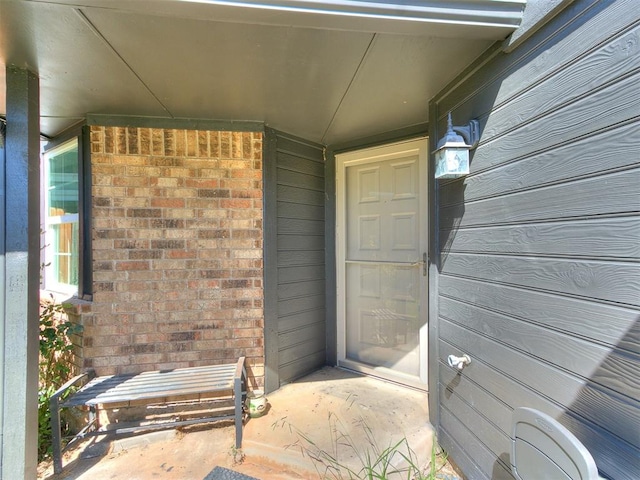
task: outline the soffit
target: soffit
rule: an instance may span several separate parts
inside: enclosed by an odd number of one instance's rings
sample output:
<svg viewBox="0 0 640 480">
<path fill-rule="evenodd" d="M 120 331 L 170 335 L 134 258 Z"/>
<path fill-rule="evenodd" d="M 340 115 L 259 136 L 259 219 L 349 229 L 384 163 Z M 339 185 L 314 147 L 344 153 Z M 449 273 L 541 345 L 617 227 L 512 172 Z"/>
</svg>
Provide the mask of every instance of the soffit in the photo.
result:
<svg viewBox="0 0 640 480">
<path fill-rule="evenodd" d="M 362 17 L 260 8 L 250 8 L 189 1 L 62 0 L 55 2 L 1 0 L 0 5 L 0 63 L 31 68 L 39 74 L 41 86 L 41 127 L 44 134 L 52 136 L 90 114 L 260 121 L 278 129 L 321 143 L 338 143 L 428 121 L 427 101 L 488 47 L 514 29 L 512 14 L 500 25 L 470 21 L 468 2 L 433 2 L 429 3 L 458 5 L 458 25 L 451 19 L 430 22 L 379 16 Z M 0 94 L 0 115 L 6 112 L 3 88 Z M 306 2 L 310 4 L 326 6 L 328 2 Z M 518 5 L 518 1 L 493 3 Z M 4 65 L 0 80 L 3 85 Z"/>
</svg>

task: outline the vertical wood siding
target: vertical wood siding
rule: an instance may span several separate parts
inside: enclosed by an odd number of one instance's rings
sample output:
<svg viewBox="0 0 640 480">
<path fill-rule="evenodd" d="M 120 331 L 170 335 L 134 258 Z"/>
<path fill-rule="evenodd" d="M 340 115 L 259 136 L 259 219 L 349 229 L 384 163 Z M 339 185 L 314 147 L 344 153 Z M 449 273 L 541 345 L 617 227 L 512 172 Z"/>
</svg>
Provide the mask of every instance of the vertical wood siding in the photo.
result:
<svg viewBox="0 0 640 480">
<path fill-rule="evenodd" d="M 437 348 L 429 361 L 438 363 L 437 395 L 439 440 L 470 478 L 511 478 L 509 463 L 511 414 L 514 407 L 529 406 L 552 415 L 573 432 L 593 454 L 602 476 L 619 479 L 637 479 L 640 474 L 640 16 L 637 1 L 577 0 L 512 53 L 490 52 L 431 102 L 431 135 L 435 140 L 444 134 L 447 112 L 451 110 L 456 125 L 477 117 L 482 131 L 480 144 L 472 154 L 471 173 L 465 180 L 438 182 L 438 202 Z M 473 363 L 460 374 L 446 365 L 448 354 L 469 353 Z"/>
<path fill-rule="evenodd" d="M 275 222 L 273 235 L 276 246 L 273 251 L 275 272 L 272 277 L 276 281 L 277 289 L 274 293 L 275 318 L 274 323 L 272 356 L 277 357 L 278 384 L 276 388 L 316 369 L 326 364 L 325 281 L 325 222 L 324 218 L 325 186 L 323 152 L 320 146 L 273 131 L 273 155 L 275 160 L 274 179 L 275 190 L 273 194 L 275 215 L 271 219 Z"/>
</svg>

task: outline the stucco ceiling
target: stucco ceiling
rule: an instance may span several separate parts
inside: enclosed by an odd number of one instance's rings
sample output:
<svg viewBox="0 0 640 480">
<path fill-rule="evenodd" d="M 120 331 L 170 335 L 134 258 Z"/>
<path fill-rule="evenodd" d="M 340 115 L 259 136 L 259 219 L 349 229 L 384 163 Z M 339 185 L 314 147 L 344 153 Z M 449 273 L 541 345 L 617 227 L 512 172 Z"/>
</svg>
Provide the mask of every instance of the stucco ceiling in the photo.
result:
<svg viewBox="0 0 640 480">
<path fill-rule="evenodd" d="M 0 85 L 4 86 L 5 64 L 30 68 L 39 74 L 41 94 L 41 132 L 49 137 L 84 119 L 87 114 L 260 121 L 272 127 L 324 144 L 338 143 L 427 122 L 428 100 L 495 41 L 504 38 L 516 27 L 523 1 L 494 2 L 482 0 L 485 10 L 467 8 L 470 3 L 457 0 L 413 3 L 461 6 L 448 12 L 424 13 L 423 18 L 403 19 L 397 10 L 393 15 L 354 14 L 296 11 L 286 5 L 305 3 L 284 1 L 254 9 L 256 2 L 219 2 L 183 0 L 64 0 L 54 1 L 0 0 Z M 0 93 L 0 114 L 7 112 L 4 87 Z M 329 2 L 307 2 L 323 7 Z M 503 10 L 494 12 L 490 9 L 499 4 Z M 381 6 L 381 2 L 359 2 Z"/>
</svg>

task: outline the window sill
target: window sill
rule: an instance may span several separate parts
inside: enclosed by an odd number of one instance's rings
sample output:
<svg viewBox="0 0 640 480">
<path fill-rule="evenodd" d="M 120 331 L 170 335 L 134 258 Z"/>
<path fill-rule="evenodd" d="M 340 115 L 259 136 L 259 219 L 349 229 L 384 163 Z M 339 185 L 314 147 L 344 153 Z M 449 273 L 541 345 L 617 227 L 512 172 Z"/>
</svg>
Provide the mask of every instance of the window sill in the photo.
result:
<svg viewBox="0 0 640 480">
<path fill-rule="evenodd" d="M 80 298 L 75 295 L 71 296 L 58 292 L 54 292 L 46 290 L 40 290 L 40 300 L 52 300 L 56 303 L 61 304 L 66 304 L 71 313 L 78 315 L 84 312 L 89 312 L 92 304 L 91 297 L 85 294 L 85 298 Z"/>
</svg>

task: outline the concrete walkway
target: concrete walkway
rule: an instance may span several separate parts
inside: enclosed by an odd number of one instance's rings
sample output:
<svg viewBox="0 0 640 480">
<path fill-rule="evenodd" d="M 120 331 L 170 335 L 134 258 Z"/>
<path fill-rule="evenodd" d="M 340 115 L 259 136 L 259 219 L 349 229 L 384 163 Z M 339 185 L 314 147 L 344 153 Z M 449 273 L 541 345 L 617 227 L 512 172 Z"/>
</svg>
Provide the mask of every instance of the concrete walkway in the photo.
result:
<svg viewBox="0 0 640 480">
<path fill-rule="evenodd" d="M 94 480 L 109 479 L 138 480 L 155 479 L 178 480 L 203 480 L 217 465 L 261 479 L 301 479 L 334 478 L 326 468 L 334 461 L 325 461 L 328 454 L 356 472 L 367 462 L 360 458 L 368 452 L 382 451 L 406 438 L 411 449 L 417 456 L 414 462 L 425 466 L 430 458 L 433 433 L 428 420 L 427 394 L 338 369 L 327 367 L 268 395 L 269 409 L 263 417 L 248 420 L 245 426 L 242 452 L 234 450 L 233 426 L 178 431 L 172 430 L 108 441 L 99 437 L 82 442 L 66 457 L 64 472 L 57 477 L 52 475 L 50 467 L 40 471 L 39 479 L 55 479 Z M 310 456 L 325 457 L 324 463 L 311 461 Z"/>
</svg>

